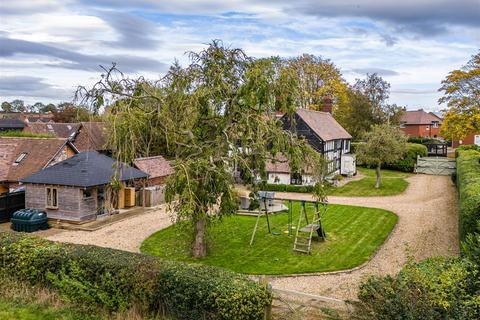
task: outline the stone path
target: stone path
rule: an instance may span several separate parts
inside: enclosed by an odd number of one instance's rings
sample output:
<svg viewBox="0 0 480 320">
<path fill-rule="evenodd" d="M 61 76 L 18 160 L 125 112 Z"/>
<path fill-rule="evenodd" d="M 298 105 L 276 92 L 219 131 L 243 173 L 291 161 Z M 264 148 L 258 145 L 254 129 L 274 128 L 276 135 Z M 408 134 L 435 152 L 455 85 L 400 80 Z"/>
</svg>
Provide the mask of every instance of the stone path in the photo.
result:
<svg viewBox="0 0 480 320">
<path fill-rule="evenodd" d="M 141 243 L 150 235 L 157 231 L 167 227 L 172 224 L 172 220 L 170 216 L 166 211 L 166 205 L 157 208 L 127 219 L 119 221 L 95 231 L 80 231 L 62 230 L 51 236 L 48 236 L 47 239 L 57 241 L 80 244 L 88 244 L 134 252 L 140 252 Z"/>
</svg>

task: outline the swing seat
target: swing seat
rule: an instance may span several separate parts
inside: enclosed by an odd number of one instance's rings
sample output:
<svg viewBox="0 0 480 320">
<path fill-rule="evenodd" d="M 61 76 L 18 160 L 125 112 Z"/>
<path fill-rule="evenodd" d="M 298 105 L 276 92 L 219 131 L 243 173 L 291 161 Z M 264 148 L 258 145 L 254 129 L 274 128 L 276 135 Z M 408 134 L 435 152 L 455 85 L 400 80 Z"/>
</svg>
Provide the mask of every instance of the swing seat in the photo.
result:
<svg viewBox="0 0 480 320">
<path fill-rule="evenodd" d="M 310 233 L 313 227 L 313 231 L 315 231 L 319 229 L 320 228 L 319 224 L 310 224 L 306 226 L 299 229 L 299 233 L 300 232 Z"/>
</svg>

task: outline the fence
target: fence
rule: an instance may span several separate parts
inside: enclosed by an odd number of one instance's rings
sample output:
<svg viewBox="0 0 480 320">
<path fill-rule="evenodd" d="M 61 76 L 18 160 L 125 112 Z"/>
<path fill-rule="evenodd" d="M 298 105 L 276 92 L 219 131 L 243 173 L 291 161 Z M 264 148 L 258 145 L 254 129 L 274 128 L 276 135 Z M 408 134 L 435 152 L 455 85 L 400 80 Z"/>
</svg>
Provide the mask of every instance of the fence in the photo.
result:
<svg viewBox="0 0 480 320">
<path fill-rule="evenodd" d="M 427 148 L 428 152 L 428 156 L 434 156 L 447 157 L 447 153 L 448 147 L 447 143 L 444 143 L 440 144 L 424 144 Z"/>
<path fill-rule="evenodd" d="M 25 194 L 24 190 L 19 192 L 11 193 L 7 193 L 0 196 L 0 222 L 4 222 L 9 221 L 13 213 L 18 210 L 25 208 Z"/>
</svg>

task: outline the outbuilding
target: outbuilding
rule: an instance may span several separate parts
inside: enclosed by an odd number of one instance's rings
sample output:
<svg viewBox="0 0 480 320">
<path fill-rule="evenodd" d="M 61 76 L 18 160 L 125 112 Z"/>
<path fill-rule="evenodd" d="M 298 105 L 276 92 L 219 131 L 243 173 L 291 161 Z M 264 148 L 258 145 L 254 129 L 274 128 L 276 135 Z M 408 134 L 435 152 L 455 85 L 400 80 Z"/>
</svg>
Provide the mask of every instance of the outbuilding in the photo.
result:
<svg viewBox="0 0 480 320">
<path fill-rule="evenodd" d="M 68 159 L 41 170 L 23 179 L 22 182 L 25 186 L 25 208 L 45 210 L 49 218 L 78 223 L 94 220 L 99 216 L 111 213 L 115 208 L 119 208 L 135 206 L 135 193 L 148 177 L 146 173 L 133 167 L 126 165 L 96 151 L 81 152 Z"/>
</svg>

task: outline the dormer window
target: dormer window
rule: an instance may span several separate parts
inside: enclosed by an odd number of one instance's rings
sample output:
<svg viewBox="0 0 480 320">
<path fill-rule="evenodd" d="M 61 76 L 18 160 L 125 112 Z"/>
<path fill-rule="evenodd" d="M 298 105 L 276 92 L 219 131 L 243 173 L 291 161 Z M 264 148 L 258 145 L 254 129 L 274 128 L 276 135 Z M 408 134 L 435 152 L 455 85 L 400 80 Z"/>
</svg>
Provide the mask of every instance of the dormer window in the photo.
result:
<svg viewBox="0 0 480 320">
<path fill-rule="evenodd" d="M 27 153 L 21 153 L 17 158 L 14 163 L 14 165 L 17 165 L 26 157 Z"/>
<path fill-rule="evenodd" d="M 439 122 L 437 121 L 432 121 L 432 127 L 434 128 L 438 128 L 439 126 Z"/>
</svg>

